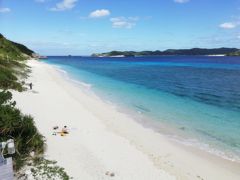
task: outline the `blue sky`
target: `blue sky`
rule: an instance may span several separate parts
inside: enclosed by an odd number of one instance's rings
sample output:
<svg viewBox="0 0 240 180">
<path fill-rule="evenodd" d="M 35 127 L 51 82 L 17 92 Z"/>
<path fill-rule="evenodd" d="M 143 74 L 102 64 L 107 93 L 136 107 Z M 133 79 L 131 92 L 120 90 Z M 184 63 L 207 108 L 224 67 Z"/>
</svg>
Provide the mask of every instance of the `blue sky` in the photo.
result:
<svg viewBox="0 0 240 180">
<path fill-rule="evenodd" d="M 12 40 L 23 43 L 35 51 L 44 55 L 86 55 L 97 52 L 104 52 L 112 50 L 163 50 L 171 48 L 181 48 L 204 47 L 208 48 L 219 47 L 236 47 L 240 48 L 240 0 L 118 0 L 18 0 L 0 0 L 0 31 L 3 35 Z"/>
</svg>

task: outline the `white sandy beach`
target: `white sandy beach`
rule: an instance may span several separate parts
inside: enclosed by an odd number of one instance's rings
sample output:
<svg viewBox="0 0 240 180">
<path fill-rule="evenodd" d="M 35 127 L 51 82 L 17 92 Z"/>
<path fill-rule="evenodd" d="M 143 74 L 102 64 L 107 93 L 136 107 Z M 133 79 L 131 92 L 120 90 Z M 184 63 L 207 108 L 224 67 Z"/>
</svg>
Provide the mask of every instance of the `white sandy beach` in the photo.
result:
<svg viewBox="0 0 240 180">
<path fill-rule="evenodd" d="M 31 60 L 27 63 L 32 67 L 32 72 L 28 81 L 33 83 L 33 90 L 20 93 L 14 92 L 14 98 L 17 102 L 18 107 L 25 113 L 32 115 L 40 132 L 46 137 L 47 143 L 46 158 L 56 160 L 60 166 L 64 167 L 67 173 L 76 180 L 98 180 L 102 179 L 129 180 L 168 180 L 173 179 L 236 180 L 240 179 L 240 165 L 230 161 L 222 159 L 196 149 L 173 142 L 162 135 L 144 127 L 135 121 L 128 115 L 117 111 L 115 107 L 105 102 L 93 94 L 71 82 L 60 72 L 52 66 L 38 61 Z M 70 130 L 70 134 L 64 137 L 52 135 L 53 131 L 52 127 L 56 126 L 63 127 L 66 124 Z M 104 174 L 108 171 L 113 172 L 116 176 L 110 177 Z"/>
</svg>

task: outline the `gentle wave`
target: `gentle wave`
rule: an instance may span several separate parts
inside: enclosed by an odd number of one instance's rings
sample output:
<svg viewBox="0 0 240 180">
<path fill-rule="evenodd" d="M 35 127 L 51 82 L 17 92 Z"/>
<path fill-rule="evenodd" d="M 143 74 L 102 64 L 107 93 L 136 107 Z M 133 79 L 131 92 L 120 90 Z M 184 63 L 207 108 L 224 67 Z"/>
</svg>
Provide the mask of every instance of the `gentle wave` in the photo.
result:
<svg viewBox="0 0 240 180">
<path fill-rule="evenodd" d="M 54 57 L 49 60 L 50 63 L 59 66 L 69 74 L 69 80 L 77 84 L 86 89 L 90 89 L 108 101 L 135 112 L 138 119 L 145 125 L 147 124 L 158 132 L 159 129 L 166 134 L 171 136 L 187 145 L 190 145 L 232 161 L 239 161 L 240 157 L 240 136 L 239 132 L 240 124 L 240 62 L 237 58 L 222 57 L 219 59 L 216 57 L 184 57 L 180 57 L 144 58 L 136 59 L 136 63 L 133 59 L 124 58 L 111 60 L 103 58 L 99 59 L 95 58 L 73 58 L 69 59 Z M 156 124 L 165 125 L 172 127 L 163 129 Z M 146 120 L 141 120 L 142 117 L 146 117 Z"/>
</svg>

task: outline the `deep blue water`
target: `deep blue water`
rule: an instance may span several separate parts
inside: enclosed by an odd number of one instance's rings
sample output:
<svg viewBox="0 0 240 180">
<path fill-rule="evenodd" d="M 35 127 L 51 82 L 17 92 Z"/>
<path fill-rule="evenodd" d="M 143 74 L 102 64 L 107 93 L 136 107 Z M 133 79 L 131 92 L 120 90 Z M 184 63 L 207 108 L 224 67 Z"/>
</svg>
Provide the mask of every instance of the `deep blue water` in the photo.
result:
<svg viewBox="0 0 240 180">
<path fill-rule="evenodd" d="M 187 141 L 192 143 L 199 144 L 204 148 L 229 158 L 237 160 L 240 156 L 240 58 L 236 57 L 215 57 L 193 56 L 162 56 L 160 57 L 114 58 L 73 57 L 49 57 L 48 63 L 57 65 L 69 73 L 72 78 L 92 85 L 93 91 L 100 94 L 105 98 L 122 106 L 129 108 L 145 117 L 149 117 L 149 121 L 155 121 L 173 127 L 181 133 L 173 134 L 178 131 L 171 132 L 172 135 L 184 135 Z"/>
</svg>

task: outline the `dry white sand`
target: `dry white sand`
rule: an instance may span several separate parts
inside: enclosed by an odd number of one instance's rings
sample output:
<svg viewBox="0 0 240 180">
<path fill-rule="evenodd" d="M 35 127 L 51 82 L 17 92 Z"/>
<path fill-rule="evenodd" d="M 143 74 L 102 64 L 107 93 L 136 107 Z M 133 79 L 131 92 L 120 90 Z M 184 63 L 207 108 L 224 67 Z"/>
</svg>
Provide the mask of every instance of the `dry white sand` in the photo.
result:
<svg viewBox="0 0 240 180">
<path fill-rule="evenodd" d="M 46 158 L 56 160 L 60 166 L 64 167 L 68 174 L 77 180 L 81 179 L 88 180 L 112 179 L 133 180 L 150 180 L 187 179 L 236 180 L 240 179 L 240 168 L 239 164 L 224 160 L 209 154 L 173 142 L 162 135 L 144 127 L 125 114 L 117 111 L 115 107 L 103 101 L 85 88 L 81 88 L 69 81 L 54 67 L 45 63 L 36 61 L 29 61 L 28 63 L 32 68 L 32 72 L 28 82 L 33 82 L 33 90 L 20 93 L 14 92 L 14 98 L 17 102 L 18 107 L 25 113 L 32 115 L 40 132 L 46 137 L 47 143 Z M 52 127 L 56 125 L 60 127 L 67 125 L 70 130 L 70 134 L 63 137 L 59 135 L 53 136 L 53 132 Z M 104 174 L 108 171 L 113 172 L 116 176 L 110 177 Z"/>
</svg>

